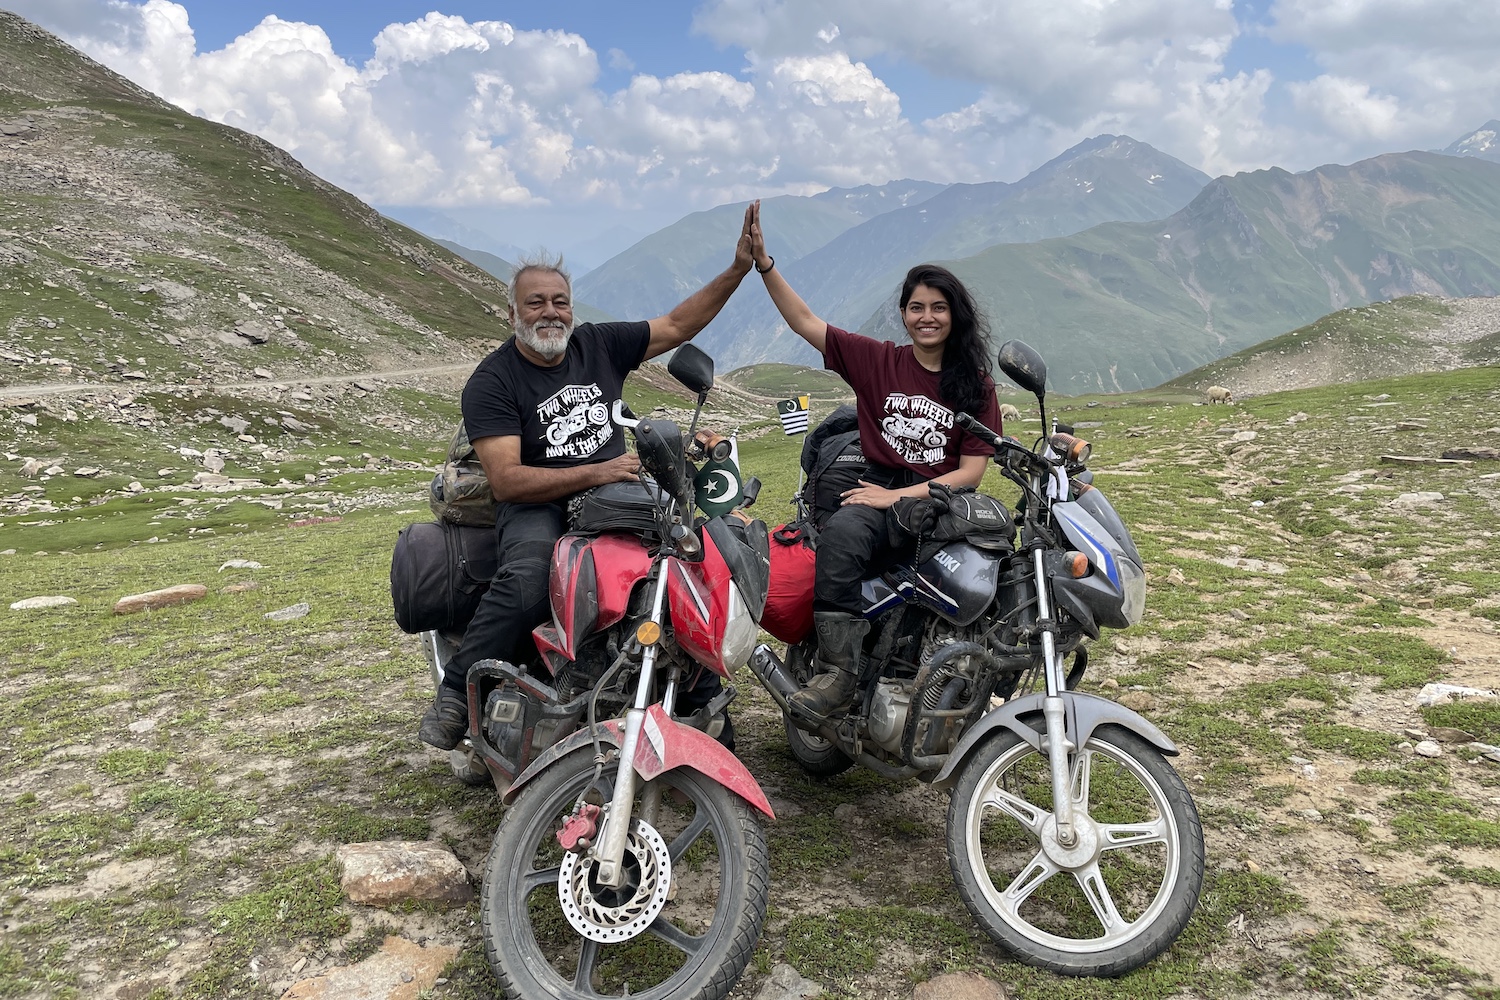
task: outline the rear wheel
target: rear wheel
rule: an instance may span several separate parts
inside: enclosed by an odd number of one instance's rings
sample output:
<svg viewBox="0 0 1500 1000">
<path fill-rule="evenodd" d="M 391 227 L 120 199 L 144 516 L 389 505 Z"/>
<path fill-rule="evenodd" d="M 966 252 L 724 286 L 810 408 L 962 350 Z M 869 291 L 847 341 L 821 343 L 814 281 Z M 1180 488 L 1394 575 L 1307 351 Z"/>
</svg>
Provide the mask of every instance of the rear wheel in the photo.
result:
<svg viewBox="0 0 1500 1000">
<path fill-rule="evenodd" d="M 977 747 L 963 766 L 953 790 L 948 813 L 947 846 L 953 875 L 967 908 L 988 934 L 1022 962 L 1070 976 L 1117 976 L 1146 963 L 1170 946 L 1190 918 L 1201 890 L 1205 853 L 1201 824 L 1186 785 L 1159 750 L 1134 733 L 1113 725 L 1099 727 L 1072 760 L 1070 771 L 1077 838 L 1071 846 L 1060 843 L 1052 805 L 1052 786 L 1047 758 L 1013 732 L 1001 730 Z"/>
<path fill-rule="evenodd" d="M 784 712 L 784 722 L 789 750 L 801 768 L 810 776 L 823 778 L 832 777 L 845 772 L 853 766 L 853 760 L 830 741 L 818 735 L 799 728 L 795 725 L 789 713 Z M 810 665 L 816 649 L 816 639 L 809 638 L 800 643 L 789 645 L 787 652 L 787 668 L 799 684 L 806 685 L 813 675 Z"/>
<path fill-rule="evenodd" d="M 645 787 L 636 799 L 625 860 L 626 882 L 614 890 L 599 883 L 585 855 L 565 853 L 555 836 L 581 797 L 600 806 L 608 803 L 610 774 L 594 785 L 593 752 L 584 749 L 561 759 L 534 778 L 505 813 L 495 835 L 486 870 L 482 902 L 482 931 L 489 961 L 507 999 L 554 997 L 564 1000 L 687 997 L 722 1000 L 741 975 L 755 948 L 764 918 L 769 880 L 768 852 L 759 820 L 742 799 L 699 773 L 684 768 L 665 773 Z"/>
<path fill-rule="evenodd" d="M 843 773 L 853 767 L 854 761 L 830 741 L 820 736 L 798 728 L 788 714 L 784 713 L 784 721 L 789 749 L 793 757 L 806 773 L 815 777 L 832 777 Z"/>
</svg>

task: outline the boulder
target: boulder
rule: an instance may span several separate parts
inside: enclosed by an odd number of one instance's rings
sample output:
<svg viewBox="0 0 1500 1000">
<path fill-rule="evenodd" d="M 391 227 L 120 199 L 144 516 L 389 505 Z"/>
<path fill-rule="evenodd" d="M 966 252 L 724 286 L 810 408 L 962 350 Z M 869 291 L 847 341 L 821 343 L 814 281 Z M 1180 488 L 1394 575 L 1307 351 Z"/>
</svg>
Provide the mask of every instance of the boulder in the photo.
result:
<svg viewBox="0 0 1500 1000">
<path fill-rule="evenodd" d="M 916 986 L 913 992 L 913 1000 L 1007 1000 L 1009 993 L 1000 983 L 975 973 L 953 973 L 939 976 Z"/>
<path fill-rule="evenodd" d="M 153 591 L 127 596 L 118 600 L 112 609 L 116 615 L 128 614 L 188 603 L 201 599 L 207 595 L 207 587 L 197 584 L 184 584 Z"/>
<path fill-rule="evenodd" d="M 28 610 L 45 609 L 78 604 L 75 598 L 59 595 L 54 596 L 41 596 L 20 600 L 10 604 L 10 610 Z"/>
<path fill-rule="evenodd" d="M 394 935 L 386 937 L 380 951 L 356 965 L 336 967 L 324 974 L 299 981 L 282 994 L 281 1000 L 414 1000 L 430 993 L 444 969 L 459 953 L 458 947 L 435 945 L 422 946 L 403 938 Z"/>
<path fill-rule="evenodd" d="M 343 869 L 342 886 L 347 897 L 353 902 L 374 906 L 387 906 L 413 900 L 460 903 L 472 900 L 473 893 L 464 864 L 449 850 L 436 842 L 383 841 L 343 845 L 335 853 Z"/>
</svg>

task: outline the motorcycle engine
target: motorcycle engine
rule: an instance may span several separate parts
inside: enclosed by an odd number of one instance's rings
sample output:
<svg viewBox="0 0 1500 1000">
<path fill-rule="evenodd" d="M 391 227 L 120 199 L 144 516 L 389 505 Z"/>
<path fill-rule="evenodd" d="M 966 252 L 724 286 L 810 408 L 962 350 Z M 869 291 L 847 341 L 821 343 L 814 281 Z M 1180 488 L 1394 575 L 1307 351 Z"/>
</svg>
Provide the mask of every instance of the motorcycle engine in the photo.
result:
<svg viewBox="0 0 1500 1000">
<path fill-rule="evenodd" d="M 868 717 L 866 734 L 871 741 L 894 755 L 900 756 L 902 738 L 908 716 L 915 681 L 884 678 L 877 682 L 871 701 Z"/>
</svg>

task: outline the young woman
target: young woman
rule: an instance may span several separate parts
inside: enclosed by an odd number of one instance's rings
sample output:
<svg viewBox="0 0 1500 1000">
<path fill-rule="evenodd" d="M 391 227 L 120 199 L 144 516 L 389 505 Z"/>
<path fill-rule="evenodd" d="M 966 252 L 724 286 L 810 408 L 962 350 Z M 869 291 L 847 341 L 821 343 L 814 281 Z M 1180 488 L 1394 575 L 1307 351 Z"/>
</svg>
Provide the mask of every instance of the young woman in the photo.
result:
<svg viewBox="0 0 1500 1000">
<path fill-rule="evenodd" d="M 860 585 L 871 562 L 907 555 L 916 539 L 901 546 L 891 545 L 885 511 L 903 497 L 926 497 L 931 481 L 953 486 L 978 486 L 993 450 L 961 429 L 954 416 L 965 411 L 998 433 L 1002 425 L 990 370 L 987 323 L 966 288 L 949 270 L 930 263 L 911 268 L 901 289 L 900 311 L 910 343 L 898 345 L 835 328 L 816 316 L 781 275 L 763 242 L 758 203 L 752 206 L 751 249 L 755 266 L 788 326 L 824 356 L 826 368 L 839 374 L 855 392 L 862 448 L 870 469 L 858 487 L 845 492 L 840 506 L 820 532 L 815 574 L 814 623 L 822 672 L 790 700 L 794 713 L 821 722 L 847 709 L 855 691 L 860 651 L 870 624 L 861 615 Z"/>
</svg>

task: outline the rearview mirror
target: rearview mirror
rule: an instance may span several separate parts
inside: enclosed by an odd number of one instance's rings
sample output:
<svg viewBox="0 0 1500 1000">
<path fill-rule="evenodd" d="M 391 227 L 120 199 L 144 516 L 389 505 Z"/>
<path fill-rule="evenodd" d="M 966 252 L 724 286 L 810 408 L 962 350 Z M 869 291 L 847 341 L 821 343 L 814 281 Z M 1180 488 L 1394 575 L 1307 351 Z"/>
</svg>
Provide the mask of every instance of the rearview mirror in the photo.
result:
<svg viewBox="0 0 1500 1000">
<path fill-rule="evenodd" d="M 1023 342 L 1016 340 L 1011 340 L 1003 344 L 998 353 L 998 363 L 1002 372 L 1020 387 L 1040 398 L 1044 395 L 1046 379 L 1046 366 L 1039 354 Z"/>
<path fill-rule="evenodd" d="M 667 367 L 670 374 L 690 390 L 700 395 L 705 394 L 714 384 L 714 363 L 712 358 L 699 348 L 690 343 L 684 343 L 676 348 Z"/>
</svg>

